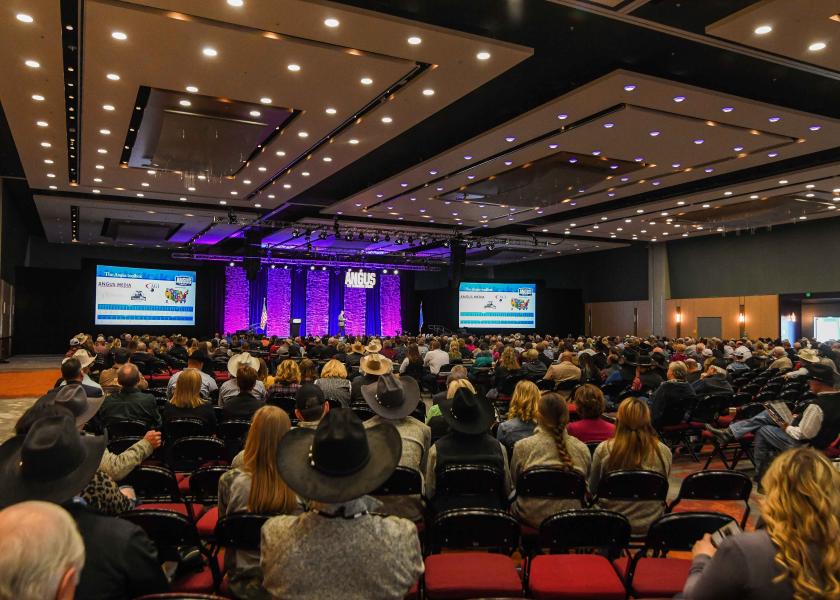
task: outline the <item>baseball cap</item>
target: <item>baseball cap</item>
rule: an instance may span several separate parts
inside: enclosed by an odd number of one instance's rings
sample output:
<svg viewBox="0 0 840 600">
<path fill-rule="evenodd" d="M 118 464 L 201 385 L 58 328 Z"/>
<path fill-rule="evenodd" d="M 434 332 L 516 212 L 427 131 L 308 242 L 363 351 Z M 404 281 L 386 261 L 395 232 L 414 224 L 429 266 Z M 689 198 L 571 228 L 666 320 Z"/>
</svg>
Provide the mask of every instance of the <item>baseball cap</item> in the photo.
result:
<svg viewBox="0 0 840 600">
<path fill-rule="evenodd" d="M 314 384 L 303 384 L 298 389 L 295 395 L 295 403 L 296 409 L 301 411 L 323 405 L 326 400 L 322 389 Z"/>
</svg>

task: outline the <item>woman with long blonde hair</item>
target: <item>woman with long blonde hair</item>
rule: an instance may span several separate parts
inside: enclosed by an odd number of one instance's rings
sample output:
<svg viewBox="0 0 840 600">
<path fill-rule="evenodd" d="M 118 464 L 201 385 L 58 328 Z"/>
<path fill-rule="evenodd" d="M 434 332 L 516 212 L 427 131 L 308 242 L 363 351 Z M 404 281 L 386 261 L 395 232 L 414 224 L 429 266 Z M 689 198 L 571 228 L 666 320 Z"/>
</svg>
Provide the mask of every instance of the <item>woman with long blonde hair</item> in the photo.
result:
<svg viewBox="0 0 840 600">
<path fill-rule="evenodd" d="M 574 469 L 585 477 L 589 474 L 591 456 L 587 447 L 584 443 L 568 434 L 566 430 L 569 420 L 568 405 L 562 396 L 554 392 L 543 392 L 538 398 L 536 419 L 538 424 L 533 435 L 517 442 L 514 447 L 511 463 L 511 474 L 515 483 L 525 470 L 537 467 L 548 467 L 566 470 Z M 573 500 L 555 500 L 544 498 L 528 498 L 518 497 L 511 508 L 517 517 L 536 529 L 544 519 L 563 510 L 581 508 L 580 502 Z"/>
<path fill-rule="evenodd" d="M 600 482 L 608 473 L 620 470 L 646 470 L 658 472 L 667 477 L 671 469 L 672 455 L 670 449 L 660 441 L 651 424 L 651 417 L 649 407 L 643 399 L 628 396 L 619 406 L 616 422 L 616 429 L 613 437 L 599 444 L 594 453 L 589 480 L 589 490 L 596 494 Z M 624 514 L 630 521 L 634 534 L 644 534 L 655 519 L 663 515 L 664 509 L 661 503 L 653 501 L 620 501 L 600 500 L 597 506 Z"/>
<path fill-rule="evenodd" d="M 218 511 L 219 519 L 234 513 L 247 512 L 262 514 L 293 514 L 299 511 L 297 496 L 285 483 L 277 466 L 277 450 L 279 442 L 292 428 L 287 412 L 275 406 L 264 406 L 254 414 L 243 452 L 234 458 L 233 467 L 219 479 L 219 498 Z M 226 549 L 225 562 L 231 589 L 237 598 L 266 598 L 265 592 L 260 587 L 262 579 L 259 552 Z"/>
<path fill-rule="evenodd" d="M 540 391 L 536 384 L 528 380 L 521 380 L 516 385 L 510 402 L 506 420 L 499 425 L 496 435 L 497 439 L 504 444 L 508 451 L 512 452 L 516 442 L 533 434 L 536 426 L 537 405 L 540 399 Z"/>
<path fill-rule="evenodd" d="M 208 433 L 215 431 L 216 425 L 216 418 L 213 406 L 201 397 L 201 390 L 202 380 L 200 372 L 194 368 L 188 368 L 181 371 L 175 383 L 175 389 L 171 399 L 163 408 L 164 431 L 170 421 L 178 419 L 200 419 L 207 429 Z"/>
<path fill-rule="evenodd" d="M 838 600 L 840 594 L 840 473 L 822 453 L 811 448 L 801 447 L 788 450 L 778 456 L 768 469 L 762 481 L 766 494 L 761 506 L 763 529 L 727 537 L 715 549 L 708 534 L 696 543 L 693 549 L 694 559 L 682 596 L 696 600 L 740 599 L 747 600 Z"/>
</svg>

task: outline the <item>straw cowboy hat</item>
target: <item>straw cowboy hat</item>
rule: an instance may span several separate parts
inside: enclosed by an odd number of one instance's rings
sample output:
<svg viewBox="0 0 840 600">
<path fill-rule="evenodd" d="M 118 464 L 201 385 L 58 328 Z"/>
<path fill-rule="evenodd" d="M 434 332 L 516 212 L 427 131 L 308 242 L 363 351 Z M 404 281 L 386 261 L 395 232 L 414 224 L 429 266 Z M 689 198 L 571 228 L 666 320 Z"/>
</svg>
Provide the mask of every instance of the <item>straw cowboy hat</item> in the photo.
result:
<svg viewBox="0 0 840 600">
<path fill-rule="evenodd" d="M 259 370 L 259 359 L 246 352 L 233 355 L 229 360 L 227 367 L 231 376 L 235 377 L 240 366 L 248 366 L 252 368 L 256 371 Z"/>
<path fill-rule="evenodd" d="M 386 357 L 377 353 L 364 355 L 360 360 L 360 370 L 365 373 L 371 375 L 383 375 L 392 372 L 392 362 Z"/>
</svg>

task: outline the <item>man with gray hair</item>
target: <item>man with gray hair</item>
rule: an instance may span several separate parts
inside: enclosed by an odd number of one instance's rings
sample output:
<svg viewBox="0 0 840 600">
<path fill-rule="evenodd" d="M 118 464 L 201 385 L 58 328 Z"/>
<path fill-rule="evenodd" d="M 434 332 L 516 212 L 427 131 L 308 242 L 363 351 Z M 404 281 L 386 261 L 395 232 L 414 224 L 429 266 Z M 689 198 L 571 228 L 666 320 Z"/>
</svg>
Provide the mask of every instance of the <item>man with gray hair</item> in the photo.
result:
<svg viewBox="0 0 840 600">
<path fill-rule="evenodd" d="M 727 380 L 727 371 L 721 367 L 714 365 L 710 365 L 705 373 L 702 374 L 700 379 L 693 384 L 692 386 L 697 396 L 732 394 L 734 391 L 731 385 Z"/>
<path fill-rule="evenodd" d="M 107 427 L 111 424 L 118 421 L 133 420 L 143 422 L 150 429 L 158 429 L 161 424 L 161 419 L 154 396 L 141 391 L 137 388 L 141 377 L 137 366 L 132 363 L 127 363 L 118 370 L 117 379 L 121 389 L 106 398 L 99 411 L 99 415 L 104 426 Z"/>
<path fill-rule="evenodd" d="M 25 501 L 0 510 L 0 600 L 72 600 L 85 562 L 85 548 L 73 518 L 62 508 L 55 504 L 39 501 Z"/>
<path fill-rule="evenodd" d="M 788 371 L 793 368 L 792 361 L 788 356 L 786 350 L 781 346 L 775 346 L 771 352 L 771 357 L 774 361 L 769 365 L 769 369 L 775 369 L 781 371 Z"/>
<path fill-rule="evenodd" d="M 651 417 L 654 428 L 659 429 L 664 426 L 680 424 L 696 395 L 694 389 L 686 380 L 688 372 L 686 364 L 681 361 L 673 361 L 668 365 L 667 378 L 655 391 L 651 400 Z"/>
</svg>

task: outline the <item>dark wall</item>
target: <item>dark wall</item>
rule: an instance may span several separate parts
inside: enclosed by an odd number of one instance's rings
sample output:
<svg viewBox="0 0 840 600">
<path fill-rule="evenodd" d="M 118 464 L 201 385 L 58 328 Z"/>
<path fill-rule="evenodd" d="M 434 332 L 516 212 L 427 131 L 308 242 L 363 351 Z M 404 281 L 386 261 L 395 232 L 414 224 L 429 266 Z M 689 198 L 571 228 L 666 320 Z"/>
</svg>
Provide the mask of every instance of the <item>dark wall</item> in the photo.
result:
<svg viewBox="0 0 840 600">
<path fill-rule="evenodd" d="M 646 246 L 637 245 L 620 249 L 569 256 L 563 256 L 542 260 L 521 262 L 494 267 L 494 278 L 499 281 L 532 279 L 544 281 L 547 288 L 580 290 L 583 302 L 595 302 L 633 300 L 646 300 L 648 296 L 648 252 Z"/>
<path fill-rule="evenodd" d="M 705 297 L 812 292 L 840 292 L 840 221 L 834 218 L 816 221 L 775 227 L 769 232 L 764 229 L 753 234 L 745 231 L 739 235 L 707 236 L 668 243 L 671 295 L 676 298 Z"/>
</svg>

